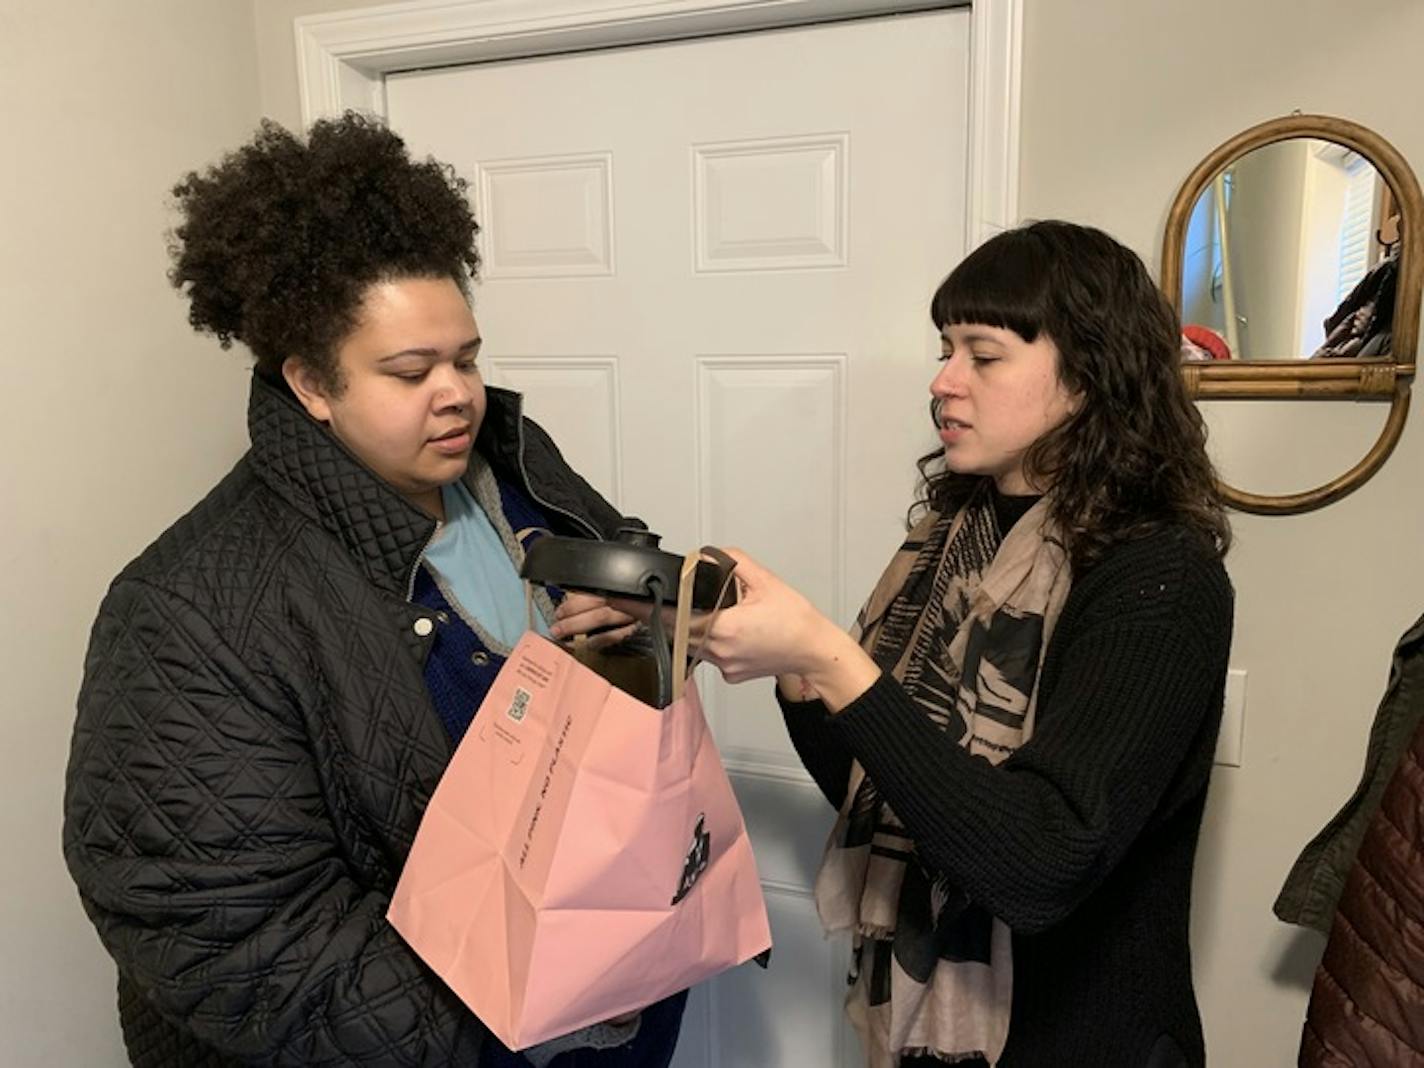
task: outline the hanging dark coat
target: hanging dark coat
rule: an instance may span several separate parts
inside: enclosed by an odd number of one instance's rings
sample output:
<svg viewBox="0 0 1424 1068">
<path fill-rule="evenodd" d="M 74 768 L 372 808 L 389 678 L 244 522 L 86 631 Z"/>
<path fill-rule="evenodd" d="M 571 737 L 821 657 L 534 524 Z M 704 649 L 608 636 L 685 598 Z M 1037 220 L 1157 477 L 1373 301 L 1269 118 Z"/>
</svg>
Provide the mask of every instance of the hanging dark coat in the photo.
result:
<svg viewBox="0 0 1424 1068">
<path fill-rule="evenodd" d="M 1323 960 L 1316 972 L 1300 1054 L 1301 1068 L 1419 1068 L 1424 1065 L 1424 725 L 1419 724 L 1373 816 L 1345 884 Z"/>
<path fill-rule="evenodd" d="M 1394 650 L 1387 687 L 1379 705 L 1368 740 L 1365 767 L 1356 790 L 1342 808 L 1303 850 L 1288 876 L 1273 908 L 1279 919 L 1329 933 L 1339 899 L 1366 830 L 1388 782 L 1418 725 L 1424 722 L 1424 616 L 1419 617 L 1403 635 Z"/>
</svg>

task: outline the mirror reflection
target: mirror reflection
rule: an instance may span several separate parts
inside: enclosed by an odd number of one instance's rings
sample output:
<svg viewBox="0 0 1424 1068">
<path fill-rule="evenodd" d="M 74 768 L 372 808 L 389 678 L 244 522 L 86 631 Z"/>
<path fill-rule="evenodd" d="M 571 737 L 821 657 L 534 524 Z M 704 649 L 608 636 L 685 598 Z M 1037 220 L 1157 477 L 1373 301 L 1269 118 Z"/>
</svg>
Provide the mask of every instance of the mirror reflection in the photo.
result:
<svg viewBox="0 0 1424 1068">
<path fill-rule="evenodd" d="M 1235 160 L 1202 191 L 1189 218 L 1184 246 L 1181 302 L 1184 359 L 1278 360 L 1329 357 L 1380 358 L 1389 356 L 1399 250 L 1398 215 L 1386 184 L 1370 161 L 1345 146 L 1319 138 L 1293 138 L 1257 148 Z"/>
</svg>

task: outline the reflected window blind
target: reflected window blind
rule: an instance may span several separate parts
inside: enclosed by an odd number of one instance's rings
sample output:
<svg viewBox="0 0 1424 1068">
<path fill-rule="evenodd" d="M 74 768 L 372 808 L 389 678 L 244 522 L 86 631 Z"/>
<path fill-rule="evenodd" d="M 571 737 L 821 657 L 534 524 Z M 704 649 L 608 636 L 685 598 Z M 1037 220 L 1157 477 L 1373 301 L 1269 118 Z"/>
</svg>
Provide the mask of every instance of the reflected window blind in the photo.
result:
<svg viewBox="0 0 1424 1068">
<path fill-rule="evenodd" d="M 1339 280 L 1337 300 L 1343 300 L 1361 279 L 1369 268 L 1376 181 L 1375 170 L 1365 161 L 1356 156 L 1348 168 L 1349 176 L 1341 225 L 1339 245 Z"/>
</svg>

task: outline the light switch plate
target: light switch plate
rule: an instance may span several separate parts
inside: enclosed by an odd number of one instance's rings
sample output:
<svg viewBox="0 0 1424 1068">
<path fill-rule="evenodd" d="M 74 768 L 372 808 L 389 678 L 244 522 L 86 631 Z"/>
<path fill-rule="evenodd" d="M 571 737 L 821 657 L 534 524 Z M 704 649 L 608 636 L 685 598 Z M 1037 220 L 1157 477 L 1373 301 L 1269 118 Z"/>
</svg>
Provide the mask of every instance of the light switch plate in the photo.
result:
<svg viewBox="0 0 1424 1068">
<path fill-rule="evenodd" d="M 1227 674 L 1223 715 L 1214 758 L 1217 765 L 1241 767 L 1244 732 L 1244 721 L 1247 673 L 1244 669 L 1230 669 Z"/>
</svg>

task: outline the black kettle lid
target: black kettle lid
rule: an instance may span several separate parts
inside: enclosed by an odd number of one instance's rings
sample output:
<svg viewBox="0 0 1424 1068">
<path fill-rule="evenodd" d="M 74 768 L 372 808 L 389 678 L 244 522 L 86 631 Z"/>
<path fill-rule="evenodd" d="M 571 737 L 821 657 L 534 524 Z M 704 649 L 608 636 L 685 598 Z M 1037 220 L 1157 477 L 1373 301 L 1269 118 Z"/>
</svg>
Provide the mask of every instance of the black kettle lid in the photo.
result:
<svg viewBox="0 0 1424 1068">
<path fill-rule="evenodd" d="M 613 540 L 601 541 L 552 535 L 539 538 L 528 548 L 520 576 L 538 584 L 608 596 L 647 601 L 660 600 L 668 606 L 677 602 L 683 557 L 659 548 L 660 536 L 643 528 L 621 527 Z M 692 609 L 699 611 L 713 611 L 721 594 L 725 605 L 735 602 L 735 584 L 727 584 L 728 567 L 702 559 L 698 564 L 693 580 Z"/>
</svg>

